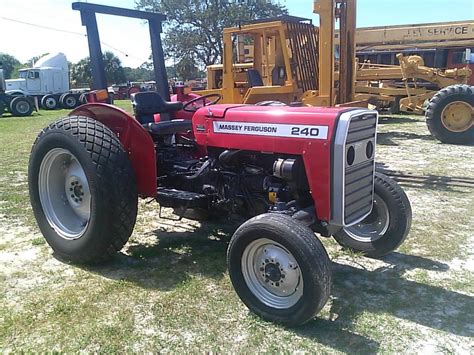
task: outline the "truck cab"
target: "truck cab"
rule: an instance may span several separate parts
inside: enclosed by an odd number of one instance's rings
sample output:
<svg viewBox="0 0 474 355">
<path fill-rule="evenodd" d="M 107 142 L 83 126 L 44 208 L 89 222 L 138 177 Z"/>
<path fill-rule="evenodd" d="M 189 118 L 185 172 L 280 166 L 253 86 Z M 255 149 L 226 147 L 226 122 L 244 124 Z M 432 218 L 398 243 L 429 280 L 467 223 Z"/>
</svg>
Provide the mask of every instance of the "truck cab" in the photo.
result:
<svg viewBox="0 0 474 355">
<path fill-rule="evenodd" d="M 30 96 L 42 96 L 50 94 L 61 94 L 69 91 L 69 73 L 67 60 L 64 54 L 59 53 L 54 55 L 49 55 L 42 58 L 31 68 L 23 69 L 19 71 L 19 78 L 6 80 L 6 89 L 7 93 L 19 93 Z"/>
</svg>

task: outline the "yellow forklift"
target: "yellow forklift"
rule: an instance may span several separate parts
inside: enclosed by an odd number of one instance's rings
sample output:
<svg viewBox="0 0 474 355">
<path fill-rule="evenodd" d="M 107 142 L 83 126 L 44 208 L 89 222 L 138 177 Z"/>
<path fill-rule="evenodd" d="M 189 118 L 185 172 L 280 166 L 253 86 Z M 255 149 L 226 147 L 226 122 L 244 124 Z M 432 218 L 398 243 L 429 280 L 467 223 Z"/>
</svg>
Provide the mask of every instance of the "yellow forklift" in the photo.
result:
<svg viewBox="0 0 474 355">
<path fill-rule="evenodd" d="M 319 26 L 313 25 L 311 20 L 292 16 L 284 16 L 226 29 L 223 34 L 224 52 L 222 65 L 216 65 L 208 67 L 208 90 L 198 91 L 199 94 L 217 93 L 222 95 L 222 102 L 252 104 L 269 100 L 287 102 L 300 101 L 303 105 L 320 106 L 329 106 L 351 103 L 354 91 L 355 45 L 354 41 L 355 25 L 355 0 L 315 0 L 314 5 L 314 12 L 319 14 Z M 335 86 L 335 58 L 334 33 L 337 20 L 340 20 L 340 48 L 338 66 L 339 85 Z M 252 47 L 252 56 L 245 54 Z"/>
</svg>

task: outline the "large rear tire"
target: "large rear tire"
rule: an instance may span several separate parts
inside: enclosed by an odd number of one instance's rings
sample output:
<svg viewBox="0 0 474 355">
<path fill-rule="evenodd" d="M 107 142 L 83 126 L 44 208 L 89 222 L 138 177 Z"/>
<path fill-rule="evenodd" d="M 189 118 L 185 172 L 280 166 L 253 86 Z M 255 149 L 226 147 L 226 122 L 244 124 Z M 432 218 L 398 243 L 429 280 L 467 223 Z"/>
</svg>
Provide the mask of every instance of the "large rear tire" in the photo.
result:
<svg viewBox="0 0 474 355">
<path fill-rule="evenodd" d="M 99 122 L 90 118 L 73 116 L 64 118 L 51 124 L 40 133 L 33 146 L 29 166 L 29 189 L 31 202 L 38 225 L 46 240 L 58 256 L 69 261 L 81 263 L 94 263 L 101 262 L 113 256 L 127 241 L 133 230 L 137 213 L 137 194 L 135 180 L 130 160 L 117 137 L 112 131 Z"/>
<path fill-rule="evenodd" d="M 334 235 L 335 240 L 343 246 L 370 257 L 380 257 L 393 251 L 401 245 L 408 235 L 411 226 L 412 216 L 411 204 L 402 188 L 393 180 L 386 175 L 376 172 L 374 184 L 374 202 L 371 214 L 362 221 L 350 227 L 344 228 Z"/>
<path fill-rule="evenodd" d="M 227 259 L 230 277 L 237 294 L 250 310 L 267 320 L 291 326 L 302 324 L 313 318 L 327 302 L 330 292 L 332 278 L 329 258 L 323 246 L 311 230 L 286 215 L 268 214 L 263 214 L 249 220 L 240 226 L 234 234 L 229 245 Z"/>
<path fill-rule="evenodd" d="M 433 136 L 445 143 L 458 144 L 474 144 L 474 86 L 464 85 L 459 84 L 446 87 L 434 95 L 429 102 L 426 113 L 426 120 L 428 128 Z"/>
</svg>

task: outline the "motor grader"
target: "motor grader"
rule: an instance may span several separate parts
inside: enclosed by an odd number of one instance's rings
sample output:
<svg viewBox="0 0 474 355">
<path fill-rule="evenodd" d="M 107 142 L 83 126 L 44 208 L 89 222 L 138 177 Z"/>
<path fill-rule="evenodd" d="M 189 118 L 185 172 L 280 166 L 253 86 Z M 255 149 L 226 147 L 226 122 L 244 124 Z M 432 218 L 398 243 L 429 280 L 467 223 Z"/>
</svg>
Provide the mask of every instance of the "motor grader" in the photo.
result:
<svg viewBox="0 0 474 355">
<path fill-rule="evenodd" d="M 474 101 L 474 87 L 466 85 L 469 81 L 472 72 L 469 67 L 448 69 L 442 70 L 425 66 L 422 57 L 416 55 L 404 56 L 400 53 L 396 56 L 399 61 L 400 66 L 365 63 L 358 64 L 356 76 L 355 100 L 366 100 L 376 106 L 378 110 L 386 108 L 392 113 L 404 112 L 418 114 L 426 114 L 427 125 L 431 133 L 442 142 L 460 144 L 474 143 L 473 109 Z M 429 101 L 426 109 L 424 104 Z"/>
<path fill-rule="evenodd" d="M 373 257 L 382 256 L 396 249 L 406 238 L 411 224 L 411 206 L 403 190 L 388 177 L 375 172 L 377 112 L 354 107 L 327 108 L 262 105 L 220 104 L 221 94 L 193 96 L 180 91 L 171 102 L 163 98 L 169 88 L 160 86 L 161 92 L 141 92 L 133 95 L 134 116 L 113 105 L 100 102 L 109 99 L 106 89 L 89 94 L 88 102 L 41 131 L 32 148 L 28 173 L 30 200 L 39 228 L 56 255 L 67 261 L 89 264 L 107 260 L 125 245 L 133 230 L 137 215 L 138 197 L 155 199 L 161 207 L 171 208 L 177 216 L 202 219 L 210 216 L 223 219 L 235 217 L 246 221 L 237 228 L 230 241 L 227 257 L 230 278 L 238 295 L 248 308 L 265 319 L 289 325 L 297 325 L 312 319 L 327 302 L 331 289 L 331 266 L 327 253 L 316 235 L 334 237 L 340 244 Z M 72 4 L 81 14 L 89 34 L 91 58 L 101 58 L 95 12 L 148 19 L 152 34 L 161 18 L 156 14 L 97 5 L 82 2 Z M 154 56 L 158 83 L 166 81 L 163 56 Z M 152 48 L 160 47 L 159 36 L 152 36 Z"/>
<path fill-rule="evenodd" d="M 454 84 L 466 83 L 470 73 L 470 69 L 458 69 L 439 71 L 425 67 L 416 57 L 400 58 L 401 66 L 384 68 L 357 64 L 355 54 L 355 22 L 356 0 L 315 0 L 313 11 L 319 15 L 319 26 L 314 26 L 311 20 L 290 16 L 286 16 L 224 29 L 223 35 L 224 51 L 222 66 L 214 65 L 208 68 L 208 90 L 195 92 L 199 94 L 219 93 L 224 103 L 255 103 L 267 100 L 307 106 L 366 106 L 368 101 L 379 103 L 387 101 L 394 106 L 400 101 L 402 107 L 418 113 L 424 101 L 432 98 L 426 114 L 428 128 L 435 137 L 446 143 L 474 143 L 474 90 L 470 85 L 450 86 Z M 446 89 L 439 92 L 416 87 L 408 87 L 408 81 L 415 78 L 427 81 Z M 402 87 L 381 87 L 374 83 L 378 78 L 389 75 L 392 80 L 398 79 L 404 83 Z M 335 40 L 336 21 L 340 21 L 338 41 Z M 252 55 L 246 55 L 245 51 L 250 51 Z"/>
</svg>

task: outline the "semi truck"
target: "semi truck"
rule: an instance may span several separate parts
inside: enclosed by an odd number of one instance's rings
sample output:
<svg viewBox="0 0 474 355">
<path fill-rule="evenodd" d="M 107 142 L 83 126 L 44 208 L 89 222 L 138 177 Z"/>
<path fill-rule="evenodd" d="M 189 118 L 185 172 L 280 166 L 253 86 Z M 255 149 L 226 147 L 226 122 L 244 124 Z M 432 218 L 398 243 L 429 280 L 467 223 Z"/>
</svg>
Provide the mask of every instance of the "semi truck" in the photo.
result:
<svg viewBox="0 0 474 355">
<path fill-rule="evenodd" d="M 6 93 L 6 85 L 4 77 L 3 70 L 0 62 L 0 117 L 6 112 L 10 112 L 14 116 L 29 116 L 33 111 L 35 107 L 34 98 L 29 96 L 25 96 L 22 94 Z"/>
<path fill-rule="evenodd" d="M 19 79 L 13 79 L 5 80 L 5 92 L 10 95 L 17 96 L 26 96 L 36 98 L 41 105 L 42 108 L 50 110 L 60 108 L 71 109 L 77 107 L 80 103 L 84 101 L 84 95 L 80 97 L 86 90 L 71 91 L 69 84 L 69 70 L 66 56 L 62 52 L 45 56 L 38 60 L 33 67 L 19 70 Z"/>
</svg>

